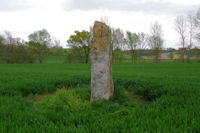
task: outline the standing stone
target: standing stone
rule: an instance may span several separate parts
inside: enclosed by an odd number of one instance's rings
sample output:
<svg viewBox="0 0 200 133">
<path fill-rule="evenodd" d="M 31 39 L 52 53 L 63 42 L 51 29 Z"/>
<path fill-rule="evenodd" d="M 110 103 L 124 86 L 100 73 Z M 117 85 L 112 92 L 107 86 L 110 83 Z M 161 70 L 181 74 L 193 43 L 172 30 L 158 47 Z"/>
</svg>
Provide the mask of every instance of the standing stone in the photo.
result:
<svg viewBox="0 0 200 133">
<path fill-rule="evenodd" d="M 112 77 L 112 50 L 111 35 L 111 31 L 109 27 L 105 24 L 101 22 L 96 21 L 94 24 L 93 31 L 93 42 L 91 45 L 91 50 L 90 52 L 92 65 L 91 68 L 91 101 L 95 100 L 102 99 L 108 100 L 113 94 L 114 89 Z"/>
</svg>

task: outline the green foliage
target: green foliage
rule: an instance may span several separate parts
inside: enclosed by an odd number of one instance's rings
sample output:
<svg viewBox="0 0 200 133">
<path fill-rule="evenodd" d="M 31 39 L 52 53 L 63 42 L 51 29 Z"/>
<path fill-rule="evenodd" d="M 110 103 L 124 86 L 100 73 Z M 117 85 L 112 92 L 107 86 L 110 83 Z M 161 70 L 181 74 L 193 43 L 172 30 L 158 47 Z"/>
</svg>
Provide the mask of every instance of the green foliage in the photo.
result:
<svg viewBox="0 0 200 133">
<path fill-rule="evenodd" d="M 28 45 L 29 49 L 31 52 L 31 54 L 39 60 L 39 61 L 41 65 L 44 59 L 45 58 L 46 58 L 49 53 L 49 46 L 51 42 L 51 36 L 46 29 L 42 29 L 44 30 L 41 30 L 34 32 L 28 36 L 29 40 Z"/>
<path fill-rule="evenodd" d="M 113 73 L 115 89 L 113 98 L 109 101 L 96 101 L 90 104 L 90 65 L 84 64 L 31 64 L 1 64 L 0 69 L 0 132 L 5 133 L 27 132 L 31 133 L 44 132 L 86 132 L 90 133 L 111 132 L 148 132 L 152 133 L 159 132 L 169 133 L 173 132 L 180 133 L 185 132 L 189 133 L 200 132 L 200 124 L 199 112 L 200 108 L 200 76 L 200 64 L 196 63 L 167 63 L 153 64 L 152 63 L 134 64 L 113 64 Z M 129 94 L 139 95 L 148 102 L 145 103 L 129 98 Z M 49 93 L 53 96 L 43 98 L 36 102 L 32 102 L 31 100 L 27 100 L 27 96 L 34 99 L 40 97 Z"/>
<path fill-rule="evenodd" d="M 176 61 L 181 62 L 185 62 L 185 57 L 187 52 L 186 48 L 180 48 L 177 52 L 178 56 L 179 54 L 179 59 Z"/>
<path fill-rule="evenodd" d="M 0 60 L 1 62 L 1 58 L 4 48 L 5 47 L 3 42 L 4 38 L 4 37 L 0 35 Z"/>
<path fill-rule="evenodd" d="M 56 61 L 57 63 L 59 59 L 63 56 L 64 50 L 61 46 L 57 45 L 56 45 L 52 47 L 51 47 L 49 51 L 50 51 L 50 55 L 51 55 L 56 57 Z"/>
<path fill-rule="evenodd" d="M 79 31 L 75 31 L 75 35 L 71 35 L 69 39 L 67 40 L 68 46 L 73 50 L 69 53 L 68 53 L 66 62 L 70 62 L 75 61 L 81 63 L 83 62 L 87 64 L 89 60 L 90 47 L 91 41 L 91 36 L 90 32 L 84 30 L 80 32 Z"/>
<path fill-rule="evenodd" d="M 68 51 L 66 55 L 66 59 L 65 59 L 64 63 L 84 63 L 85 59 L 83 55 L 84 55 L 84 50 L 81 48 L 73 46 L 71 49 L 71 51 Z"/>
<path fill-rule="evenodd" d="M 8 45 L 4 45 L 1 50 L 1 57 L 3 61 L 4 62 L 9 64 L 18 63 L 33 63 L 35 59 L 31 54 L 30 51 L 29 51 L 27 46 L 22 44 L 14 45 L 16 44 L 6 44 Z"/>
<path fill-rule="evenodd" d="M 46 57 L 47 57 L 49 53 L 49 49 L 47 45 L 45 44 L 38 43 L 38 42 L 37 42 L 32 41 L 28 42 L 28 48 L 32 56 L 38 59 L 40 63 L 41 65 L 43 61 Z"/>
<path fill-rule="evenodd" d="M 47 30 L 43 29 L 35 32 L 29 35 L 28 37 L 30 41 L 25 43 L 25 42 L 23 39 L 19 38 L 14 38 L 9 32 L 5 32 L 5 36 L 1 36 L 0 34 L 0 58 L 2 61 L 0 62 L 11 64 L 18 63 L 34 63 L 35 59 L 38 59 L 40 63 L 40 65 L 47 56 L 49 52 L 49 46 L 51 42 L 51 37 Z M 60 49 L 56 51 L 56 55 L 58 55 L 59 52 L 60 54 Z"/>
<path fill-rule="evenodd" d="M 132 33 L 129 31 L 126 32 L 126 36 L 127 36 L 125 40 L 126 44 L 126 45 L 129 50 L 127 51 L 128 53 L 131 57 L 131 62 L 137 63 L 137 62 L 141 63 L 142 59 L 142 55 L 144 54 L 144 49 L 145 51 L 146 45 L 147 36 L 146 34 L 142 32 L 136 33 Z"/>
<path fill-rule="evenodd" d="M 68 43 L 72 45 L 84 45 L 85 42 L 83 41 L 89 41 L 90 35 L 91 37 L 90 33 L 84 30 L 82 32 L 76 31 L 75 30 L 75 35 L 71 35 L 69 39 L 70 40 L 67 40 Z"/>
<path fill-rule="evenodd" d="M 113 63 L 122 63 L 124 60 L 124 52 L 120 49 L 115 49 L 112 54 L 112 57 Z"/>
<path fill-rule="evenodd" d="M 45 29 L 41 29 L 43 30 L 36 31 L 32 33 L 28 36 L 29 40 L 30 41 L 41 44 L 42 45 L 47 45 L 48 46 L 49 45 L 51 41 L 51 37 L 50 33 L 47 33 L 49 32 Z"/>
<path fill-rule="evenodd" d="M 160 58 L 161 50 L 162 50 L 164 41 L 163 36 L 162 26 L 157 22 L 156 22 L 152 25 L 151 26 L 150 32 L 151 32 L 148 38 L 148 44 L 151 50 L 151 54 L 153 58 L 154 63 L 156 63 L 160 62 Z"/>
</svg>

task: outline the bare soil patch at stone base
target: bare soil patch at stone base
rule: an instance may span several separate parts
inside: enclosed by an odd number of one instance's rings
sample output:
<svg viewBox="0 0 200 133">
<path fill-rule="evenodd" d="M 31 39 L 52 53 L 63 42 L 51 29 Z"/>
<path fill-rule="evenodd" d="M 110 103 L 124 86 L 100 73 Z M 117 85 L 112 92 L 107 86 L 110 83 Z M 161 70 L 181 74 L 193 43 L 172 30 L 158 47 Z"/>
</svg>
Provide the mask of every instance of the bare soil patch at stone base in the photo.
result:
<svg viewBox="0 0 200 133">
<path fill-rule="evenodd" d="M 150 101 L 145 100 L 142 98 L 140 98 L 142 97 L 131 92 L 126 91 L 126 92 L 129 96 L 130 100 L 133 101 L 140 103 L 147 104 L 149 104 Z"/>
</svg>

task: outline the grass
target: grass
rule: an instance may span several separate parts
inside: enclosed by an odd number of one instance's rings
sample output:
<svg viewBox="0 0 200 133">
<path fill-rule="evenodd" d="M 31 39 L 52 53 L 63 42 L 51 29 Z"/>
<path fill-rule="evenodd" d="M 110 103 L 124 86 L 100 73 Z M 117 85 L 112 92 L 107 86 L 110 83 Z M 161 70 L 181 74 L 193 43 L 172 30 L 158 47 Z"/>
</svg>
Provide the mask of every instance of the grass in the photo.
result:
<svg viewBox="0 0 200 133">
<path fill-rule="evenodd" d="M 172 133 L 195 133 L 200 132 L 200 111 L 200 64 L 196 63 L 176 63 L 162 62 L 158 64 L 147 63 L 137 64 L 113 64 L 113 74 L 115 89 L 114 95 L 110 101 L 96 101 L 90 104 L 90 65 L 82 64 L 65 64 L 57 63 L 45 64 L 11 64 L 0 64 L 0 132 L 5 133 L 26 133 L 69 132 L 78 132 L 82 133 L 87 132 L 128 132 L 139 133 L 144 132 L 153 133 L 157 132 Z"/>
</svg>

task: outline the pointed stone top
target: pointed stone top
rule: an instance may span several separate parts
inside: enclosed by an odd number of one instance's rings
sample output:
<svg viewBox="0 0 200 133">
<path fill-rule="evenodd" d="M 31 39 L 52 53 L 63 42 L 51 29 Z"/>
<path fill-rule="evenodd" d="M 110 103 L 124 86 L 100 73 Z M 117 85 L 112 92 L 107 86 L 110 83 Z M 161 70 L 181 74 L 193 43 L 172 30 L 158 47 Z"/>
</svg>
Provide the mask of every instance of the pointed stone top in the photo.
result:
<svg viewBox="0 0 200 133">
<path fill-rule="evenodd" d="M 105 26 L 109 28 L 109 26 L 103 22 L 99 21 L 95 21 L 94 26 L 100 25 Z"/>
<path fill-rule="evenodd" d="M 92 43 L 91 48 L 95 48 L 97 50 L 94 52 L 96 56 L 97 56 L 103 52 L 103 50 L 104 52 L 108 44 L 110 44 L 111 40 L 111 31 L 109 27 L 110 26 L 108 26 L 104 23 L 103 22 L 95 21 L 93 29 L 93 34 L 94 32 L 93 39 L 93 45 Z"/>
</svg>

